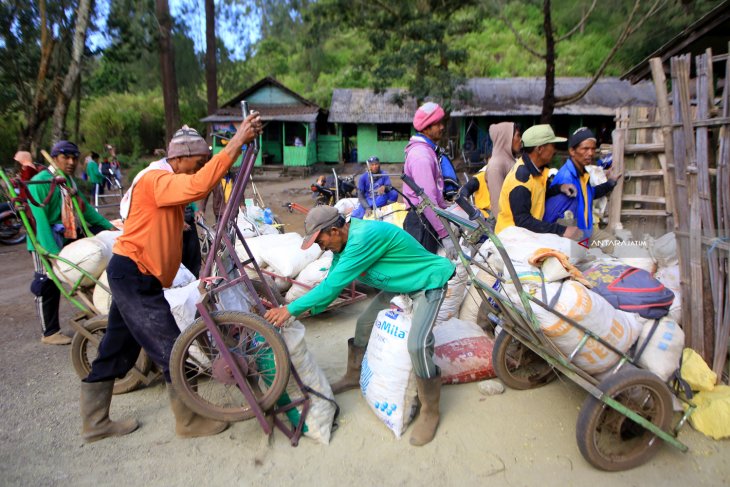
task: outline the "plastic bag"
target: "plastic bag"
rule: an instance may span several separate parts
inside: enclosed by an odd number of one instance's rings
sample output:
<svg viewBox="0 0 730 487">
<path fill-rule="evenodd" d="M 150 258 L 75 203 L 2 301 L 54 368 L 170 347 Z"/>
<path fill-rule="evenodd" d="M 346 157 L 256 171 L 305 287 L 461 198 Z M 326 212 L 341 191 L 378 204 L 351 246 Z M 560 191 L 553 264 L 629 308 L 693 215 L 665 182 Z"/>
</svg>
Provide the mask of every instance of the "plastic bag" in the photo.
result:
<svg viewBox="0 0 730 487">
<path fill-rule="evenodd" d="M 682 355 L 681 376 L 689 385 L 693 391 L 709 391 L 713 390 L 717 381 L 717 375 L 710 368 L 699 354 L 690 348 L 684 348 Z"/>
</svg>

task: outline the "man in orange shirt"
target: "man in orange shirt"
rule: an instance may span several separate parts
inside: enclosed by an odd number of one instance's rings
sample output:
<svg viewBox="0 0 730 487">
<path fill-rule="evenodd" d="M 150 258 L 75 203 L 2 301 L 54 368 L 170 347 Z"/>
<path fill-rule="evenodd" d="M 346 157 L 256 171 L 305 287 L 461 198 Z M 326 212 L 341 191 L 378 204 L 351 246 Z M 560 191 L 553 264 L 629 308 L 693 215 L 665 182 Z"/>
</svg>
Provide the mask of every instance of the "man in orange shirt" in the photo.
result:
<svg viewBox="0 0 730 487">
<path fill-rule="evenodd" d="M 171 286 L 182 259 L 183 212 L 186 205 L 205 196 L 230 168 L 241 152 L 242 146 L 251 142 L 261 133 L 262 127 L 259 114 L 251 114 L 223 150 L 206 164 L 210 156 L 208 144 L 196 131 L 185 126 L 174 135 L 169 145 L 166 159 L 154 162 L 136 177 L 121 204 L 121 212 L 125 222 L 123 235 L 118 238 L 107 271 L 112 300 L 106 333 L 100 344 L 98 356 L 92 364 L 91 372 L 81 385 L 81 414 L 83 422 L 82 437 L 87 442 L 130 433 L 139 426 L 135 419 L 112 422 L 108 416 L 115 378 L 122 378 L 136 362 L 141 346 L 164 373 L 171 405 L 176 421 L 176 433 L 182 437 L 195 437 L 217 434 L 227 428 L 227 423 L 208 419 L 194 413 L 183 403 L 170 383 L 169 360 L 174 343 L 180 333 L 163 293 L 163 288 Z"/>
</svg>

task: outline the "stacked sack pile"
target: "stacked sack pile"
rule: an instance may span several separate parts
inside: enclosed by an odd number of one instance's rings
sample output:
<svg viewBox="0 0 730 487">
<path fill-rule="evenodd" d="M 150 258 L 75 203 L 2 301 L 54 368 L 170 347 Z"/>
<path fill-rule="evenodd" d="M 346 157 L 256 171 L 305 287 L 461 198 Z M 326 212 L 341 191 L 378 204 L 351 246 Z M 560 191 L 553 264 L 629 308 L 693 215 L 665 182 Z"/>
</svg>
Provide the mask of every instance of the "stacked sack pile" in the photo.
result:
<svg viewBox="0 0 730 487">
<path fill-rule="evenodd" d="M 505 248 L 524 290 L 580 324 L 625 354 L 635 345 L 634 356 L 641 352 L 637 363 L 667 381 L 678 366 L 684 342 L 684 335 L 677 320 L 680 302 L 671 289 L 675 286 L 665 285 L 657 278 L 676 275 L 676 248 L 672 251 L 673 233 L 649 242 L 648 248 L 617 245 L 611 256 L 595 248 L 587 250 L 573 241 L 551 234 L 536 234 L 520 227 L 511 227 L 502 231 L 498 236 Z M 538 305 L 530 304 L 543 331 L 565 355 L 571 354 L 584 336 L 583 332 Z M 590 374 L 598 375 L 609 370 L 619 359 L 619 355 L 590 338 L 574 359 L 575 364 Z M 502 291 L 513 303 L 522 308 L 516 288 L 508 276 L 493 244 L 487 241 L 479 251 L 496 271 L 504 274 L 506 278 Z M 662 271 L 654 275 L 658 263 Z"/>
</svg>

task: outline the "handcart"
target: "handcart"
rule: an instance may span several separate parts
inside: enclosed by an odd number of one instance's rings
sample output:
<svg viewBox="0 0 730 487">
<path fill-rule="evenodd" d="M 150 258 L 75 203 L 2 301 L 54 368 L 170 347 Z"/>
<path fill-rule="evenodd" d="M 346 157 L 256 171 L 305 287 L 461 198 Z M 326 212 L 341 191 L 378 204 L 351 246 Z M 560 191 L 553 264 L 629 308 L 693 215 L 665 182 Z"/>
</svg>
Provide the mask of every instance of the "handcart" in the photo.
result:
<svg viewBox="0 0 730 487">
<path fill-rule="evenodd" d="M 649 461 L 664 441 L 685 453 L 689 448 L 677 439 L 678 432 L 696 407 L 652 373 L 637 366 L 639 352 L 631 355 L 624 353 L 594 333 L 525 291 L 504 247 L 480 212 L 463 197 L 456 202 L 468 214 L 468 219 L 440 209 L 430 201 L 421 188 L 408 176 L 403 176 L 403 181 L 414 190 L 422 201 L 415 209 L 420 212 L 430 207 L 445 225 L 471 281 L 489 310 L 488 318 L 498 331 L 494 346 L 493 365 L 498 377 L 511 388 L 524 390 L 541 386 L 553 380 L 559 372 L 587 391 L 589 395 L 581 408 L 576 425 L 576 439 L 581 453 L 590 464 L 602 470 L 617 471 L 630 469 Z M 467 256 L 459 244 L 461 237 L 474 257 L 485 237 L 492 241 L 504 263 L 504 271 L 519 296 L 519 303 L 515 303 L 505 294 L 477 278 L 471 266 L 482 269 L 504 286 L 507 281 L 491 267 Z M 532 308 L 531 302 L 553 314 L 583 332 L 582 338 L 570 354 L 564 354 L 545 335 Z M 617 354 L 620 358 L 603 380 L 595 378 L 577 366 L 574 360 L 583 348 L 597 342 Z M 684 412 L 675 421 L 673 407 L 673 395 L 685 404 Z"/>
<path fill-rule="evenodd" d="M 27 234 L 51 282 L 58 288 L 60 292 L 79 312 L 69 323 L 75 332 L 71 344 L 71 360 L 77 375 L 82 379 L 88 376 L 91 368 L 91 362 L 96 358 L 98 346 L 106 330 L 108 317 L 93 305 L 92 292 L 95 286 L 101 286 L 106 292 L 110 292 L 107 286 L 100 282 L 81 267 L 56 254 L 50 252 L 40 245 L 29 215 L 28 201 L 17 194 L 14 188 L 35 184 L 50 184 L 47 201 L 33 203 L 39 206 L 46 205 L 57 187 L 65 186 L 67 181 L 59 170 L 58 175 L 49 182 L 22 181 L 9 178 L 0 167 L 0 177 L 4 182 L 12 203 L 24 226 Z M 124 378 L 117 379 L 114 386 L 114 394 L 121 394 L 134 390 L 140 386 L 149 384 L 158 377 L 159 373 L 145 352 L 141 351 L 136 364 Z M 59 263 L 71 268 L 81 276 L 70 284 L 59 278 L 56 272 L 56 267 Z M 86 236 L 92 236 L 82 215 L 76 194 L 72 198 L 76 216 Z"/>
<path fill-rule="evenodd" d="M 296 446 L 302 434 L 312 395 L 322 395 L 303 384 L 296 370 L 290 362 L 289 351 L 278 330 L 261 317 L 268 307 L 276 306 L 278 302 L 251 253 L 240 230 L 236 225 L 236 216 L 252 171 L 259 148 L 256 140 L 246 148 L 230 196 L 216 230 L 201 275 L 200 291 L 202 296 L 196 307 L 201 316 L 178 337 L 171 353 L 170 372 L 173 384 L 188 407 L 197 413 L 210 418 L 227 421 L 240 421 L 256 417 L 265 434 L 271 434 L 275 425 L 288 436 L 292 445 Z M 295 381 L 298 399 L 282 400 L 291 374 Z M 248 259 L 240 260 L 234 249 L 237 238 L 248 253 Z M 259 279 L 251 279 L 244 268 L 247 264 L 252 266 Z M 291 427 L 280 418 L 283 413 L 293 423 Z M 248 112 L 246 104 L 242 102 L 244 120 Z M 295 408 L 301 408 L 301 415 L 291 415 Z M 296 421 L 292 421 L 293 416 L 299 416 Z"/>
</svg>

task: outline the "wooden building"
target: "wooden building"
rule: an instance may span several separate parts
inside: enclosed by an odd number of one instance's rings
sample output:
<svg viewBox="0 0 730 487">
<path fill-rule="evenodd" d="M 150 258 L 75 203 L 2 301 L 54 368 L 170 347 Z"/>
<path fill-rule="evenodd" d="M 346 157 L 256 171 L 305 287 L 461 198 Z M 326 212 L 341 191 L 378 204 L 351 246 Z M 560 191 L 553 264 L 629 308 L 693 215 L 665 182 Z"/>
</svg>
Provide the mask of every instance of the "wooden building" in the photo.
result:
<svg viewBox="0 0 730 487">
<path fill-rule="evenodd" d="M 264 124 L 264 130 L 260 138 L 260 150 L 255 166 L 311 166 L 319 160 L 318 149 L 318 126 L 326 125 L 326 110 L 307 100 L 272 78 L 266 77 L 242 92 L 221 106 L 214 114 L 200 120 L 208 124 L 208 133 L 213 139 L 214 153 L 221 149 L 226 137 L 234 130 L 234 124 L 242 122 L 240 102 L 245 99 L 249 104 L 250 109 L 258 111 Z M 337 157 L 337 148 L 330 158 Z"/>
</svg>

